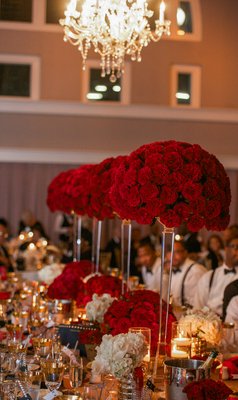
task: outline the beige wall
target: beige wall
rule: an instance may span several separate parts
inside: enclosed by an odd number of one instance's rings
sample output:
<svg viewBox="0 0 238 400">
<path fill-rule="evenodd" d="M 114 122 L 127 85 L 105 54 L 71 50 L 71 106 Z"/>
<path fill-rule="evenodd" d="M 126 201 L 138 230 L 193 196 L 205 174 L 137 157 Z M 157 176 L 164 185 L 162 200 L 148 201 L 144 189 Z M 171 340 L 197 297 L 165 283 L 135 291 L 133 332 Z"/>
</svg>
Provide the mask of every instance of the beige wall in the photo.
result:
<svg viewBox="0 0 238 400">
<path fill-rule="evenodd" d="M 238 0 L 201 0 L 202 22 L 202 42 L 189 42 L 169 40 L 163 40 L 159 43 L 151 43 L 142 53 L 143 59 L 141 63 L 132 63 L 132 103 L 148 104 L 169 105 L 170 73 L 170 65 L 175 64 L 191 64 L 202 65 L 202 107 L 225 107 L 238 108 L 238 81 L 237 77 L 238 59 L 237 43 L 238 27 L 237 21 L 238 9 Z M 76 48 L 63 42 L 63 32 L 59 29 L 59 33 L 47 32 L 12 31 L 0 29 L 0 53 L 8 53 L 36 55 L 41 57 L 41 98 L 46 99 L 79 101 L 82 81 L 81 57 Z M 95 53 L 91 53 L 91 57 L 95 57 Z"/>
<path fill-rule="evenodd" d="M 144 143 L 156 140 L 173 139 L 199 143 L 217 156 L 230 155 L 235 158 L 238 148 L 238 117 L 230 120 L 230 114 L 221 121 L 213 119 L 199 120 L 199 116 L 192 120 L 188 118 L 153 117 L 138 118 L 135 114 L 128 117 L 111 117 L 106 105 L 101 116 L 97 113 L 74 115 L 70 115 L 66 112 L 35 113 L 35 109 L 19 113 L 11 108 L 11 102 L 8 103 L 8 113 L 4 108 L 5 102 L 0 99 L 0 148 L 19 148 L 81 150 L 123 152 L 127 152 Z M 238 109 L 238 80 L 237 76 L 238 60 L 237 42 L 238 32 L 237 16 L 238 12 L 238 0 L 201 0 L 202 22 L 202 42 L 191 42 L 167 40 L 151 44 L 143 52 L 143 59 L 141 63 L 132 63 L 132 75 L 131 100 L 133 105 L 144 105 L 149 114 L 151 106 L 157 106 L 161 115 L 161 106 L 169 111 L 170 85 L 170 67 L 174 64 L 193 64 L 202 66 L 202 109 L 216 108 L 216 115 Z M 41 100 L 59 102 L 79 102 L 82 84 L 81 56 L 74 47 L 63 42 L 63 32 L 17 31 L 0 29 L 0 53 L 36 55 L 41 59 Z M 138 108 L 138 117 L 142 109 Z M 92 110 L 97 109 L 92 105 Z"/>
</svg>

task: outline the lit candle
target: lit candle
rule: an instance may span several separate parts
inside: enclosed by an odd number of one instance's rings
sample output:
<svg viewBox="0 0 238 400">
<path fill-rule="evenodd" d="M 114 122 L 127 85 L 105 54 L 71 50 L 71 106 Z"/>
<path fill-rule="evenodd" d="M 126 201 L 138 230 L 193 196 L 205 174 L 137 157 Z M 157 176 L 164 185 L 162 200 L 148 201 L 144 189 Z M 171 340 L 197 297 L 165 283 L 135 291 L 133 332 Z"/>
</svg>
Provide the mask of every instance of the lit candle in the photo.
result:
<svg viewBox="0 0 238 400">
<path fill-rule="evenodd" d="M 191 342 L 189 338 L 176 337 L 178 338 L 174 338 L 171 343 L 172 345 L 171 357 L 176 358 L 189 358 L 190 354 Z"/>
<path fill-rule="evenodd" d="M 143 361 L 148 362 L 150 362 L 150 352 L 149 352 L 144 356 Z"/>
<path fill-rule="evenodd" d="M 160 4 L 160 13 L 159 20 L 162 25 L 164 22 L 165 5 L 165 4 L 163 0 L 162 0 Z"/>
<path fill-rule="evenodd" d="M 174 358 L 183 358 L 181 359 L 185 358 L 185 359 L 189 358 L 188 355 L 189 354 L 185 351 L 179 350 L 175 347 L 177 346 L 175 344 L 172 348 L 171 353 L 171 357 Z"/>
<path fill-rule="evenodd" d="M 177 337 L 179 338 L 175 338 L 173 339 L 173 343 L 179 347 L 185 347 L 190 346 L 191 342 L 192 341 L 188 338 Z"/>
</svg>

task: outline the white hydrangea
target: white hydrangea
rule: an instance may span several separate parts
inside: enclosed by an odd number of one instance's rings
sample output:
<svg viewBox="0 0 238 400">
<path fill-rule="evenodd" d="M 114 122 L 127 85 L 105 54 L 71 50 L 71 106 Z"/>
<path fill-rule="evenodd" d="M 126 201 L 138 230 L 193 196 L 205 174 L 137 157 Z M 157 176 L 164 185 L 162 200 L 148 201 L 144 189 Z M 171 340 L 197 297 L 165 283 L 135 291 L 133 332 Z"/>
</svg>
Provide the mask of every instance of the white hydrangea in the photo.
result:
<svg viewBox="0 0 238 400">
<path fill-rule="evenodd" d="M 100 323 L 102 323 L 104 318 L 104 315 L 114 300 L 113 296 L 112 298 L 110 294 L 103 294 L 102 296 L 96 295 L 98 294 L 93 294 L 92 299 L 92 301 L 88 302 L 86 306 L 86 315 L 88 320 L 92 321 L 96 321 Z"/>
<path fill-rule="evenodd" d="M 207 307 L 202 308 L 204 309 L 198 310 L 191 310 L 187 311 L 187 315 L 183 316 L 179 321 L 181 323 L 191 323 L 192 335 L 197 336 L 205 340 L 209 343 L 213 345 L 217 345 L 221 342 L 222 323 L 220 317 L 212 311 Z"/>
<path fill-rule="evenodd" d="M 95 359 L 92 364 L 92 372 L 96 374 L 111 374 L 117 378 L 121 378 L 124 376 L 126 376 L 133 371 L 133 369 L 140 365 L 143 359 L 147 352 L 147 346 L 143 334 L 139 333 L 132 333 L 130 332 L 126 334 L 120 334 L 115 336 L 109 335 L 105 335 L 103 336 L 101 345 L 96 348 L 97 352 Z"/>
<path fill-rule="evenodd" d="M 44 282 L 48 285 L 50 285 L 54 280 L 57 277 L 62 273 L 65 266 L 65 264 L 56 263 L 52 263 L 54 264 L 44 266 L 41 270 L 38 271 L 38 274 L 40 281 Z"/>
</svg>

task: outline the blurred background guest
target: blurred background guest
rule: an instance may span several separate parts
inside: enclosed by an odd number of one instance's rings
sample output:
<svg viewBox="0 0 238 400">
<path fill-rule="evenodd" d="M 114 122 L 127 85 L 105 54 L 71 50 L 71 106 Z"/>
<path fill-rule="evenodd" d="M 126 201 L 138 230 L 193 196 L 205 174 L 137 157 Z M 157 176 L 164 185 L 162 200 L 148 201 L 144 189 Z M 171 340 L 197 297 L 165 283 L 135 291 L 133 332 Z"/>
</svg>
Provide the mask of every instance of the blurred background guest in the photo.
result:
<svg viewBox="0 0 238 400">
<path fill-rule="evenodd" d="M 206 268 L 208 270 L 212 269 L 213 270 L 222 265 L 224 260 L 225 255 L 224 246 L 222 239 L 219 235 L 215 234 L 212 234 L 208 239 L 206 244 L 207 250 L 206 252 L 202 254 L 200 261 Z"/>
<path fill-rule="evenodd" d="M 55 234 L 57 234 L 57 238 L 59 242 L 59 244 L 63 246 L 63 247 L 67 247 L 67 245 L 71 240 L 72 242 L 73 232 L 73 215 L 70 215 L 62 213 L 63 214 L 57 214 L 56 217 L 55 221 L 54 230 Z"/>
<path fill-rule="evenodd" d="M 8 272 L 9 272 L 13 271 L 13 267 L 11 261 L 10 255 L 8 251 L 8 244 L 7 240 L 9 235 L 8 228 L 8 224 L 5 218 L 0 218 L 0 266 L 5 268 L 4 269 Z"/>
<path fill-rule="evenodd" d="M 92 258 L 92 234 L 90 230 L 84 227 L 82 227 L 81 232 L 81 236 L 80 255 L 80 259 L 83 260 L 91 260 Z M 63 249 L 62 262 L 63 263 L 65 264 L 73 261 L 74 255 L 74 244 L 73 237 L 70 243 L 69 241 L 67 248 Z"/>
<path fill-rule="evenodd" d="M 160 293 L 161 271 L 161 261 L 160 257 L 157 257 L 156 251 L 154 246 L 148 237 L 141 240 L 138 249 L 138 260 L 140 265 L 142 277 L 144 283 L 147 289 L 155 291 Z M 163 291 L 162 296 L 165 301 L 167 299 L 168 281 L 168 275 L 165 271 L 162 278 L 162 283 Z"/>
<path fill-rule="evenodd" d="M 121 234 L 120 227 L 116 227 L 113 229 L 112 236 L 112 237 L 108 242 L 104 249 L 105 252 L 111 253 L 111 257 L 110 266 L 113 268 L 119 268 L 121 263 L 120 256 L 121 258 Z"/>
<path fill-rule="evenodd" d="M 190 258 L 186 245 L 183 241 L 175 241 L 174 246 L 174 250 L 172 264 L 172 272 L 171 293 L 174 306 L 185 306 L 190 308 L 194 306 L 194 297 L 195 289 L 199 280 L 207 271 L 204 266 L 201 265 L 195 261 Z M 166 253 L 166 260 L 170 261 L 171 256 L 171 252 Z"/>
<path fill-rule="evenodd" d="M 35 215 L 29 210 L 24 210 L 21 216 L 21 221 L 20 219 L 18 233 L 20 233 L 23 231 L 31 231 L 35 228 L 36 229 L 41 232 L 40 233 L 41 237 L 48 238 L 48 236 L 46 233 L 42 223 L 36 219 Z"/>
</svg>

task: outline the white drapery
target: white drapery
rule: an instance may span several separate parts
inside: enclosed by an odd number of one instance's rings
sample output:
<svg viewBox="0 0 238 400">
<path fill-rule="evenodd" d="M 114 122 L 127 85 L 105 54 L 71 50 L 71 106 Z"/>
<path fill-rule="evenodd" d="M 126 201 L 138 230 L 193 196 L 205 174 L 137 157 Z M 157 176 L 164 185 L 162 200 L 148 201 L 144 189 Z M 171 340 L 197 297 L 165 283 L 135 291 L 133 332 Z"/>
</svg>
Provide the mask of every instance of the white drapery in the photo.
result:
<svg viewBox="0 0 238 400">
<path fill-rule="evenodd" d="M 53 178 L 62 171 L 77 167 L 77 165 L 55 164 L 21 163 L 0 163 L 0 217 L 4 217 L 8 220 L 13 236 L 17 233 L 18 224 L 23 210 L 31 210 L 36 216 L 38 220 L 42 222 L 48 234 L 54 242 L 55 238 L 54 229 L 55 213 L 51 213 L 46 204 L 47 188 Z M 228 170 L 227 172 L 231 182 L 232 200 L 230 211 L 231 213 L 231 223 L 238 223 L 238 170 Z M 110 232 L 113 227 L 112 221 L 106 225 Z"/>
</svg>

